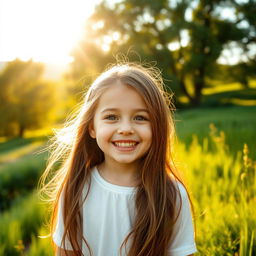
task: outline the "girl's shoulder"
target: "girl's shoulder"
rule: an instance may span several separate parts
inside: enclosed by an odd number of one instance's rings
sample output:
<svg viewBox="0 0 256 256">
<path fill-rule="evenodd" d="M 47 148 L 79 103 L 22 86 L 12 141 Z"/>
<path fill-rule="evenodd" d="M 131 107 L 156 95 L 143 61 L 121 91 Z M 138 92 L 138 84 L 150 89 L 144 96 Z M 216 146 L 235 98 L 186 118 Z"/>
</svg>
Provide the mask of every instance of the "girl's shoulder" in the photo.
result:
<svg viewBox="0 0 256 256">
<path fill-rule="evenodd" d="M 188 194 L 187 189 L 184 184 L 177 180 L 176 181 L 177 187 L 182 197 L 187 197 Z"/>
<path fill-rule="evenodd" d="M 177 198 L 181 200 L 183 203 L 183 201 L 187 201 L 189 198 L 189 196 L 188 191 L 186 187 L 182 182 L 175 178 L 171 178 L 171 179 L 173 183 L 175 188 L 178 195 L 178 197 Z"/>
</svg>

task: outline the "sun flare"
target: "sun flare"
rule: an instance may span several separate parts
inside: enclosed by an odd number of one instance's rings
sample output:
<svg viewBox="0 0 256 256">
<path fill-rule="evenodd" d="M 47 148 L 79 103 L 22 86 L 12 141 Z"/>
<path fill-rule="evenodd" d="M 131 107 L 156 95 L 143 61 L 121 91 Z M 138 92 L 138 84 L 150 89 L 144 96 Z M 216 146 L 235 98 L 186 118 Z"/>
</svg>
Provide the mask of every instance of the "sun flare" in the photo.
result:
<svg viewBox="0 0 256 256">
<path fill-rule="evenodd" d="M 68 63 L 72 61 L 72 57 L 68 54 L 84 34 L 86 18 L 92 13 L 94 6 L 98 1 L 72 0 L 21 0 L 0 0 L 0 61 L 10 61 L 17 58 L 25 61 L 29 59 L 47 63 Z"/>
</svg>

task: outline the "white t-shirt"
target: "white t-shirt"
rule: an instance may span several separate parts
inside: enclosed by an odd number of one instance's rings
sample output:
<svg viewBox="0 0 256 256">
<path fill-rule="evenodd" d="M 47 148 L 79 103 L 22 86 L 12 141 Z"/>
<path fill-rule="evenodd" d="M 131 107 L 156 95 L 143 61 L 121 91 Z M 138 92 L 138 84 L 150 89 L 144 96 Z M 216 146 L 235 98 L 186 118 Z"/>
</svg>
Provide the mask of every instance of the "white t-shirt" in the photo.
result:
<svg viewBox="0 0 256 256">
<path fill-rule="evenodd" d="M 134 204 L 134 199 L 136 188 L 120 186 L 112 184 L 103 179 L 95 166 L 92 171 L 92 175 L 90 191 L 82 209 L 83 221 L 83 234 L 93 252 L 93 256 L 119 256 L 119 248 L 131 229 L 134 218 L 134 213 L 135 209 Z M 182 200 L 182 206 L 180 214 L 175 224 L 170 246 L 169 251 L 169 255 L 174 256 L 185 256 L 196 252 L 196 247 L 194 239 L 194 232 L 189 202 L 186 191 L 182 184 L 178 183 L 178 187 L 180 191 Z M 62 213 L 62 199 L 59 209 L 56 229 L 53 236 L 53 239 L 57 246 L 62 247 L 61 243 L 64 227 Z M 85 256 L 89 255 L 86 245 L 83 243 L 82 247 L 83 255 Z M 66 239 L 65 244 L 67 249 L 72 250 L 70 243 Z M 84 194 L 84 197 L 87 190 L 85 185 Z M 126 255 L 124 250 L 122 250 L 122 255 Z"/>
</svg>

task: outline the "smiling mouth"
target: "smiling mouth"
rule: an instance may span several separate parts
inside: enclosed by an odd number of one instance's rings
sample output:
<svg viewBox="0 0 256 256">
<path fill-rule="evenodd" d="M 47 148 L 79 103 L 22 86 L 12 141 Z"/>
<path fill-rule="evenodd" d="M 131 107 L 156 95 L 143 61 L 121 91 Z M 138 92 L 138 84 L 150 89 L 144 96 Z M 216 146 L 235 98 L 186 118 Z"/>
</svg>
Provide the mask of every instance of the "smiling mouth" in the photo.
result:
<svg viewBox="0 0 256 256">
<path fill-rule="evenodd" d="M 131 141 L 127 142 L 121 141 L 120 142 L 116 141 L 117 142 L 112 142 L 114 146 L 118 147 L 119 148 L 134 148 L 138 143 L 139 145 L 139 142 Z"/>
</svg>

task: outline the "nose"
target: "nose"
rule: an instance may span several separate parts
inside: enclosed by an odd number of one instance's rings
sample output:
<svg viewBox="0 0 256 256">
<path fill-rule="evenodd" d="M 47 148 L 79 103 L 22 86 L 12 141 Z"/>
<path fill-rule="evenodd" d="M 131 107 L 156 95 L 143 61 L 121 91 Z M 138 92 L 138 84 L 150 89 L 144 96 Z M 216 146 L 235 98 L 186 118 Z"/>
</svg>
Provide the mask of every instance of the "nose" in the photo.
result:
<svg viewBox="0 0 256 256">
<path fill-rule="evenodd" d="M 129 135 L 134 133 L 134 131 L 131 123 L 129 122 L 131 121 L 122 121 L 124 122 L 120 122 L 120 126 L 118 127 L 118 131 L 116 131 L 120 134 L 125 135 Z"/>
</svg>

